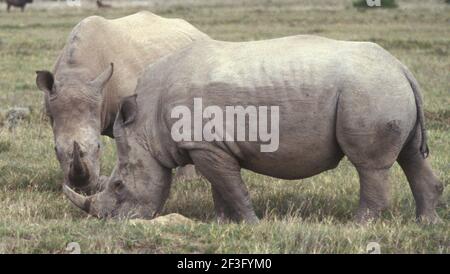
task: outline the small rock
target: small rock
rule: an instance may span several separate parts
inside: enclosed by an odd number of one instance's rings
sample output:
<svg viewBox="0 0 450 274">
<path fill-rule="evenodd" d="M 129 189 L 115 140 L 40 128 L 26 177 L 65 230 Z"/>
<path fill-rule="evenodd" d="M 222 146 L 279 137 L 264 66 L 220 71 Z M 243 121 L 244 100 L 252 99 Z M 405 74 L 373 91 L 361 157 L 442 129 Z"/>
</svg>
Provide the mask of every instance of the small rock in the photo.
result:
<svg viewBox="0 0 450 274">
<path fill-rule="evenodd" d="M 150 220 L 140 219 L 133 219 L 129 221 L 130 224 L 135 225 L 139 224 L 148 225 L 189 225 L 195 223 L 194 221 L 182 215 L 175 213 L 171 213 L 171 214 L 160 216 Z"/>
<path fill-rule="evenodd" d="M 13 107 L 6 110 L 1 110 L 0 113 L 0 125 L 3 126 L 7 124 L 10 130 L 14 129 L 18 125 L 19 121 L 23 121 L 24 120 L 29 121 L 31 113 L 31 109 L 28 107 Z"/>
</svg>

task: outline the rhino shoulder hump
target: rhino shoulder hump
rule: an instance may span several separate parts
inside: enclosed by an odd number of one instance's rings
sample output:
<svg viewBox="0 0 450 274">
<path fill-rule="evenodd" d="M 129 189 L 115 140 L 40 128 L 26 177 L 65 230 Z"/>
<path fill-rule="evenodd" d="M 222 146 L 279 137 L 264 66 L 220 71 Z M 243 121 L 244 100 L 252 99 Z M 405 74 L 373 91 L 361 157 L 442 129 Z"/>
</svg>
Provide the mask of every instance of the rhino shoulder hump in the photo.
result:
<svg viewBox="0 0 450 274">
<path fill-rule="evenodd" d="M 92 15 L 94 16 L 90 16 L 79 22 L 80 28 L 85 28 L 98 27 L 104 25 L 108 20 L 103 17 L 96 15 Z"/>
<path fill-rule="evenodd" d="M 103 26 L 105 26 L 108 20 L 100 16 L 90 16 L 80 21 L 73 29 L 69 37 L 68 43 L 72 43 L 77 41 L 83 35 L 94 32 L 99 32 Z"/>
</svg>

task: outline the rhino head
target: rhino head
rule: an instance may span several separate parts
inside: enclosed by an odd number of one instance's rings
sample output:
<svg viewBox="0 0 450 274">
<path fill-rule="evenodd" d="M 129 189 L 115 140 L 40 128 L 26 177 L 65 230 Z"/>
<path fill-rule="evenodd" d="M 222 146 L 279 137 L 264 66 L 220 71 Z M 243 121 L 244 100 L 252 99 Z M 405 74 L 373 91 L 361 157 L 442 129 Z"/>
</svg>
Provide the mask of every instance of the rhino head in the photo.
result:
<svg viewBox="0 0 450 274">
<path fill-rule="evenodd" d="M 143 127 L 136 122 L 137 118 L 137 110 L 136 95 L 123 98 L 114 125 L 114 133 L 118 154 L 118 162 L 103 190 L 91 196 L 84 196 L 77 193 L 65 184 L 63 190 L 68 199 L 78 207 L 90 214 L 99 218 L 141 218 L 150 219 L 156 216 L 161 210 L 169 194 L 171 182 L 171 169 L 163 166 L 153 157 L 145 142 L 145 138 L 141 132 Z"/>
<path fill-rule="evenodd" d="M 93 79 L 87 79 L 73 76 L 77 73 L 67 73 L 59 72 L 56 79 L 50 71 L 37 71 L 36 83 L 39 89 L 45 93 L 45 104 L 46 112 L 50 119 L 54 135 L 56 155 L 63 171 L 65 183 L 84 192 L 92 192 L 99 188 L 99 181 L 100 166 L 99 161 L 101 145 L 100 136 L 102 129 L 102 110 L 104 103 L 102 92 L 105 86 L 112 76 L 113 72 L 113 63 L 109 67 Z"/>
</svg>

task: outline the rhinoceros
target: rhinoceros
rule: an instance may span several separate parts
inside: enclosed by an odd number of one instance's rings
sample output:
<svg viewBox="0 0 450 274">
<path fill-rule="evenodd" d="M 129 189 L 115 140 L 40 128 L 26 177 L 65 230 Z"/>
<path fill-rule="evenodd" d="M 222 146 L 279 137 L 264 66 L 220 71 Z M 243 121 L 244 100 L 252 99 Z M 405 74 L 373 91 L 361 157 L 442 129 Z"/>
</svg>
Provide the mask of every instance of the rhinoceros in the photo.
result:
<svg viewBox="0 0 450 274">
<path fill-rule="evenodd" d="M 6 0 L 7 8 L 7 12 L 9 12 L 11 6 L 18 7 L 20 8 L 23 13 L 25 8 L 25 7 L 27 3 L 31 3 L 34 1 L 32 0 Z"/>
<path fill-rule="evenodd" d="M 78 23 L 71 32 L 65 45 L 54 66 L 54 73 L 47 71 L 37 71 L 36 81 L 38 88 L 45 92 L 45 107 L 53 128 L 56 154 L 64 174 L 64 180 L 70 185 L 83 192 L 90 193 L 101 187 L 99 157 L 101 148 L 100 134 L 114 138 L 112 130 L 120 99 L 134 92 L 138 78 L 147 65 L 197 40 L 210 38 L 183 19 L 169 19 L 144 11 L 123 18 L 108 20 L 98 16 L 91 16 Z M 194 174 L 191 167 L 179 174 Z M 115 73 L 113 67 L 111 63 L 115 63 L 118 68 Z"/>
<path fill-rule="evenodd" d="M 306 178 L 337 167 L 345 155 L 356 169 L 360 180 L 360 202 L 354 219 L 361 223 L 378 218 L 381 212 L 388 207 L 390 198 L 389 170 L 396 161 L 400 164 L 410 184 L 416 203 L 417 218 L 429 222 L 439 220 L 435 208 L 444 186 L 434 174 L 426 158 L 428 150 L 421 93 L 417 82 L 407 67 L 376 43 L 340 41 L 313 36 L 294 36 L 272 40 L 247 42 L 229 42 L 213 41 L 197 42 L 155 63 L 146 70 L 138 84 L 135 95 L 124 98 L 114 124 L 118 157 L 117 168 L 110 177 L 104 190 L 94 195 L 86 196 L 74 192 L 70 187 L 64 186 L 64 193 L 77 206 L 98 218 L 151 218 L 159 214 L 169 193 L 171 169 L 192 163 L 211 184 L 216 214 L 220 221 L 243 221 L 252 223 L 257 221 L 248 191 L 241 177 L 241 168 L 281 179 L 299 179 Z M 228 106 L 279 106 L 279 145 L 276 150 L 262 151 L 263 139 L 237 141 L 227 139 L 195 140 L 173 138 L 173 130 L 180 117 L 171 112 L 182 105 L 195 113 L 195 101 L 200 97 L 205 107 L 224 109 Z M 204 135 L 207 121 L 211 121 L 213 116 L 204 115 Z M 195 135 L 195 129 L 188 128 L 187 133 Z M 221 116 L 221 111 L 213 111 L 216 117 Z M 242 126 L 251 128 L 250 121 Z"/>
</svg>

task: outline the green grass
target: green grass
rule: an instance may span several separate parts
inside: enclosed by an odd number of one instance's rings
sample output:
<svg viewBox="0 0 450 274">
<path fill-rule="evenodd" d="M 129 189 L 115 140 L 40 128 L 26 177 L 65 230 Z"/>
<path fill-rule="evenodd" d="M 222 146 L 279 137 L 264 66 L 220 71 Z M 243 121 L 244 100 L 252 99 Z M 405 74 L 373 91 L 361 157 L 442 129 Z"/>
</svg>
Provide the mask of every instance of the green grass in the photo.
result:
<svg viewBox="0 0 450 274">
<path fill-rule="evenodd" d="M 255 174 L 247 171 L 243 172 L 257 215 L 262 218 L 261 223 L 255 226 L 233 224 L 219 225 L 215 223 L 209 184 L 202 180 L 174 184 L 163 213 L 179 213 L 195 220 L 193 225 L 146 226 L 130 224 L 124 221 L 102 221 L 88 217 L 70 204 L 61 193 L 61 173 L 54 153 L 52 132 L 43 113 L 42 94 L 35 86 L 35 70 L 51 68 L 71 29 L 82 18 L 94 14 L 114 18 L 137 12 L 139 8 L 119 8 L 106 11 L 83 9 L 28 9 L 23 14 L 17 11 L 6 14 L 0 6 L 0 109 L 15 106 L 30 106 L 33 110 L 30 121 L 23 123 L 12 133 L 6 127 L 0 128 L 0 253 L 64 253 L 68 242 L 80 242 L 82 252 L 145 253 L 233 253 L 363 253 L 368 242 L 375 241 L 380 243 L 383 253 L 450 253 L 450 141 L 450 27 L 450 6 L 439 0 L 423 6 L 419 1 L 398 1 L 399 9 L 378 9 L 367 12 L 353 8 L 352 1 L 260 1 L 252 0 L 241 6 L 206 1 L 194 6 L 159 5 L 151 10 L 163 16 L 184 18 L 216 39 L 236 41 L 262 39 L 305 33 L 347 40 L 368 40 L 377 42 L 396 56 L 413 71 L 423 89 L 431 150 L 430 160 L 436 172 L 446 187 L 437 211 L 445 223 L 432 226 L 419 225 L 414 220 L 414 201 L 405 177 L 397 165 L 391 170 L 392 206 L 379 222 L 366 227 L 354 225 L 352 218 L 358 202 L 359 185 L 356 172 L 347 160 L 342 161 L 338 168 L 309 179 L 294 181 L 284 181 Z M 105 149 L 102 159 L 102 172 L 108 175 L 115 161 L 115 149 L 112 141 L 105 138 Z"/>
</svg>

